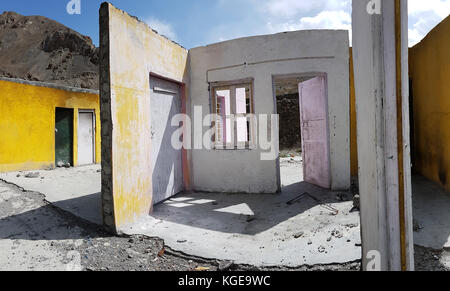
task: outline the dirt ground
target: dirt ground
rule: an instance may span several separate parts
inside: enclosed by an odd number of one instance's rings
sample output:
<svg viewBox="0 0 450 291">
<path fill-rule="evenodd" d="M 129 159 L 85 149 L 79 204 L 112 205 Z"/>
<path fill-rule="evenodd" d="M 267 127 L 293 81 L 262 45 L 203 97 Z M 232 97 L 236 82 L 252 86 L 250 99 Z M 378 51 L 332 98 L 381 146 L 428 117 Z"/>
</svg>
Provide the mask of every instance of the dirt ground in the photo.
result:
<svg viewBox="0 0 450 291">
<path fill-rule="evenodd" d="M 332 193 L 301 182 L 302 178 L 302 166 L 300 157 L 281 159 L 280 167 L 284 192 L 279 195 L 241 195 L 193 193 L 185 194 L 181 193 L 163 205 L 158 205 L 148 220 L 144 218 L 130 229 L 121 229 L 127 235 L 146 235 L 163 239 L 166 245 L 174 250 L 194 256 L 216 260 L 229 260 L 235 263 L 262 267 L 273 266 L 284 266 L 288 268 L 307 265 L 343 264 L 360 260 L 361 254 L 359 227 L 359 214 L 355 212 L 349 213 L 352 207 L 351 197 L 340 192 Z M 48 203 L 77 217 L 102 226 L 101 207 L 100 165 L 93 165 L 74 168 L 62 168 L 46 171 L 1 173 L 0 178 L 23 189 L 33 192 L 42 193 Z M 311 196 L 306 196 L 291 204 L 286 203 L 303 192 Z"/>
<path fill-rule="evenodd" d="M 0 255 L 0 270 L 48 270 L 123 271 L 162 271 L 231 270 L 235 271 L 256 270 L 316 270 L 320 271 L 333 270 L 355 271 L 360 270 L 360 263 L 356 262 L 340 265 L 314 266 L 304 266 L 297 268 L 285 269 L 276 267 L 260 269 L 252 266 L 235 265 L 231 262 L 211 260 L 193 257 L 176 252 L 165 246 L 163 240 L 142 236 L 129 236 L 123 237 L 113 236 L 102 230 L 99 226 L 82 220 L 74 215 L 52 205 L 45 200 L 44 196 L 38 193 L 25 191 L 16 186 L 0 181 L 0 247 L 2 251 Z"/>
<path fill-rule="evenodd" d="M 96 271 L 214 271 L 218 270 L 231 271 L 281 271 L 285 270 L 298 271 L 361 271 L 361 265 L 359 261 L 343 264 L 304 266 L 293 268 L 270 267 L 262 268 L 245 265 L 237 265 L 227 261 L 207 260 L 190 256 L 174 251 L 167 247 L 161 239 L 142 236 L 114 236 L 106 232 L 99 226 L 81 219 L 47 202 L 42 194 L 26 191 L 14 185 L 0 181 L 0 250 L 0 270 L 29 270 Z M 450 271 L 450 250 L 444 250 L 439 251 L 416 246 L 416 270 L 421 271 Z"/>
<path fill-rule="evenodd" d="M 416 271 L 450 271 L 450 250 L 448 249 L 439 250 L 435 250 L 418 246 L 415 246 L 415 267 Z"/>
</svg>

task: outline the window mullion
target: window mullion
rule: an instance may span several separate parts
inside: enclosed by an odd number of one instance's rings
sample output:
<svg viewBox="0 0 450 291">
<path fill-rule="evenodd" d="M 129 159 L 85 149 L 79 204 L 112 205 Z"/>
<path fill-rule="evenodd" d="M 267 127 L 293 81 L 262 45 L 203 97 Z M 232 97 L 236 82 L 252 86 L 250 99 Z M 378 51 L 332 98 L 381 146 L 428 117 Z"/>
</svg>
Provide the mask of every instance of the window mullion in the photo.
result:
<svg viewBox="0 0 450 291">
<path fill-rule="evenodd" d="M 231 115 L 233 116 L 231 124 L 232 124 L 233 132 L 232 141 L 234 147 L 237 147 L 238 143 L 237 138 L 237 120 L 236 115 L 237 109 L 236 111 L 237 106 L 236 93 L 236 86 L 230 86 L 230 95 L 231 111 Z"/>
</svg>

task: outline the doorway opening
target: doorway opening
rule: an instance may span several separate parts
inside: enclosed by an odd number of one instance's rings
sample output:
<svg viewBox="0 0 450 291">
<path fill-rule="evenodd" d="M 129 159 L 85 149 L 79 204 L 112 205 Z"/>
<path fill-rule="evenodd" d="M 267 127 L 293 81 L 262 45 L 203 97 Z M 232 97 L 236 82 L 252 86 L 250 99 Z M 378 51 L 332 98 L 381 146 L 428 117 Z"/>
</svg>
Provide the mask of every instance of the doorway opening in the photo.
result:
<svg viewBox="0 0 450 291">
<path fill-rule="evenodd" d="M 280 169 L 281 188 L 292 185 L 303 181 L 327 189 L 331 188 L 329 160 L 327 99 L 326 80 L 326 75 L 311 75 L 307 76 L 300 76 L 278 77 L 274 78 L 274 87 L 279 118 Z"/>
<path fill-rule="evenodd" d="M 55 163 L 57 167 L 72 167 L 74 163 L 73 162 L 73 125 L 74 109 L 56 108 L 55 113 Z"/>
<path fill-rule="evenodd" d="M 95 163 L 95 115 L 94 110 L 79 110 L 78 121 L 78 166 L 90 165 Z"/>
</svg>

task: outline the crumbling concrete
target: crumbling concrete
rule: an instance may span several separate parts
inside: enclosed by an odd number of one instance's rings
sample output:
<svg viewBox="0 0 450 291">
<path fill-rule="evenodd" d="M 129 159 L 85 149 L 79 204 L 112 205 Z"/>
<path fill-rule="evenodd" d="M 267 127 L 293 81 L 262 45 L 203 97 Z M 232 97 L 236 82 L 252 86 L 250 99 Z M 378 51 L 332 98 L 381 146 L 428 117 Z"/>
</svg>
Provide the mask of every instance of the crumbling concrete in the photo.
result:
<svg viewBox="0 0 450 291">
<path fill-rule="evenodd" d="M 212 270 L 219 269 L 221 259 L 232 263 L 229 270 L 360 270 L 359 216 L 357 212 L 347 213 L 353 207 L 350 194 L 342 192 L 330 192 L 301 183 L 302 164 L 299 156 L 281 158 L 282 187 L 288 190 L 280 195 L 235 195 L 199 193 L 192 195 L 182 195 L 156 207 L 154 216 L 144 223 L 145 229 L 130 229 L 129 234 L 138 233 L 161 237 L 166 241 L 141 237 L 131 238 L 109 237 L 99 227 L 89 223 L 89 212 L 96 213 L 99 219 L 100 196 L 94 200 L 82 192 L 99 191 L 100 185 L 99 169 L 95 166 L 51 171 L 39 171 L 37 178 L 25 178 L 29 172 L 3 174 L 0 178 L 22 187 L 0 182 L 0 243 L 2 250 L 0 261 L 9 263 L 3 265 L 3 270 L 65 270 L 74 257 L 68 253 L 75 250 L 82 254 L 82 269 L 102 270 L 185 270 L 205 266 Z M 416 243 L 415 256 L 417 270 L 449 270 L 450 266 L 448 222 L 449 196 L 440 186 L 416 175 L 413 180 L 414 197 L 415 239 Z M 71 200 L 89 202 L 80 204 L 66 202 Z M 333 216 L 333 208 L 340 210 L 339 215 Z M 164 257 L 157 256 L 162 249 L 166 250 Z M 44 194 L 33 193 L 25 190 L 37 191 Z M 84 191 L 89 184 L 90 191 Z M 275 256 L 280 256 L 279 262 Z"/>
<path fill-rule="evenodd" d="M 351 196 L 345 193 L 333 193 L 302 182 L 302 168 L 301 157 L 282 158 L 281 169 L 285 191 L 280 195 L 252 195 L 204 194 L 182 195 L 156 207 L 154 216 L 144 220 L 140 225 L 126 231 L 129 234 L 142 234 L 163 239 L 169 248 L 189 255 L 216 260 L 232 261 L 237 265 L 242 264 L 258 267 L 284 267 L 289 268 L 305 266 L 336 264 L 354 262 L 360 259 L 359 213 L 348 213 L 352 207 Z M 4 173 L 0 175 L 1 179 L 27 190 L 41 193 L 41 199 L 45 199 L 54 206 L 70 213 L 84 221 L 101 224 L 100 173 L 99 165 L 75 168 L 65 168 L 49 171 L 38 171 L 38 178 L 26 178 L 27 172 Z M 287 204 L 305 191 L 312 195 L 298 199 L 292 203 Z M 111 253 L 105 249 L 104 254 Z"/>
<path fill-rule="evenodd" d="M 0 181 L 0 258 L 0 271 L 74 271 L 78 270 L 101 271 L 194 271 L 200 269 L 214 271 L 218 270 L 227 271 L 239 270 L 264 271 L 296 270 L 303 271 L 350 270 L 360 270 L 360 262 L 341 264 L 311 266 L 307 265 L 292 269 L 280 267 L 260 268 L 249 265 L 240 265 L 234 264 L 229 261 L 209 260 L 191 256 L 174 251 L 164 244 L 163 240 L 141 236 L 111 236 L 96 225 L 86 222 L 63 210 L 45 201 L 44 196 L 37 193 L 25 191 L 16 186 Z"/>
<path fill-rule="evenodd" d="M 0 181 L 0 247 L 2 251 L 0 253 L 0 270 L 13 270 L 17 271 L 22 270 L 37 270 L 35 271 L 55 270 L 66 271 L 69 267 L 70 262 L 75 269 L 81 269 L 77 263 L 73 261 L 75 258 L 69 254 L 69 249 L 79 246 L 80 240 L 81 230 L 76 228 L 68 227 L 65 220 L 60 217 L 43 201 L 43 197 L 38 194 L 32 194 L 28 192 L 23 192 L 18 188 Z"/>
<path fill-rule="evenodd" d="M 77 217 L 44 200 L 44 196 L 38 193 L 25 191 L 16 186 L 0 181 L 0 271 L 79 271 L 84 270 L 97 271 L 192 271 L 200 267 L 210 270 L 217 270 L 222 263 L 214 260 L 210 261 L 200 260 L 187 256 L 183 256 L 166 248 L 162 240 L 142 236 L 136 237 L 112 237 L 101 228 Z"/>
<path fill-rule="evenodd" d="M 100 165 L 93 165 L 84 167 L 72 168 L 59 168 L 54 170 L 33 172 L 13 172 L 0 174 L 0 179 L 18 186 L 26 190 L 41 193 L 48 202 L 83 219 L 102 226 L 101 207 L 101 193 Z"/>
<path fill-rule="evenodd" d="M 297 158 L 282 159 L 281 170 L 285 187 L 280 195 L 261 195 L 210 193 L 196 193 L 179 195 L 155 207 L 153 215 L 124 231 L 129 234 L 142 234 L 159 237 L 165 240 L 166 244 L 173 249 L 184 253 L 200 257 L 232 261 L 237 264 L 247 264 L 263 268 L 269 266 L 297 267 L 306 265 L 341 264 L 361 260 L 361 245 L 359 216 L 357 212 L 349 213 L 353 206 L 350 194 L 337 192 L 332 192 L 304 183 L 297 183 L 302 180 L 301 171 L 301 161 Z"/>
</svg>

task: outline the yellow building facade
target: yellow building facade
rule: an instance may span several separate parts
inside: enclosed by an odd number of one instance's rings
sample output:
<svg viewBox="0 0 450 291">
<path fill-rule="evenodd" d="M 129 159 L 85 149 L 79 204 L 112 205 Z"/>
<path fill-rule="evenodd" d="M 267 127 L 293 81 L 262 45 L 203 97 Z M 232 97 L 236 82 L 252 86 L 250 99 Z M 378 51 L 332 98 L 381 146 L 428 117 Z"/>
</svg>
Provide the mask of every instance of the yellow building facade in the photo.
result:
<svg viewBox="0 0 450 291">
<path fill-rule="evenodd" d="M 73 118 L 70 122 L 73 126 L 72 156 L 73 166 L 79 166 L 78 148 L 79 122 L 80 112 L 92 112 L 94 117 L 93 132 L 93 148 L 94 155 L 93 162 L 101 163 L 100 109 L 99 94 L 95 91 L 61 86 L 36 82 L 30 82 L 21 80 L 0 78 L 0 172 L 22 171 L 53 168 L 56 166 L 55 157 L 55 116 L 57 109 L 68 109 L 73 110 Z"/>
<path fill-rule="evenodd" d="M 415 170 L 422 175 L 438 183 L 450 191 L 450 48 L 450 17 L 448 17 L 438 25 L 418 44 L 410 49 L 410 75 L 413 122 L 412 126 L 413 136 L 413 160 Z"/>
<path fill-rule="evenodd" d="M 151 152 L 150 97 L 150 73 L 155 75 L 164 76 L 178 83 L 188 83 L 187 69 L 188 51 L 177 44 L 153 31 L 144 23 L 107 3 L 103 3 L 100 10 L 101 26 L 101 47 L 110 54 L 102 57 L 110 62 L 100 68 L 100 83 L 105 89 L 102 93 L 101 100 L 107 100 L 102 109 L 106 119 L 114 120 L 114 125 L 110 122 L 103 122 L 105 134 L 103 141 L 105 155 L 102 163 L 103 177 L 102 191 L 104 207 L 104 219 L 106 226 L 118 229 L 133 222 L 138 217 L 150 213 L 152 206 L 152 187 Z"/>
</svg>

